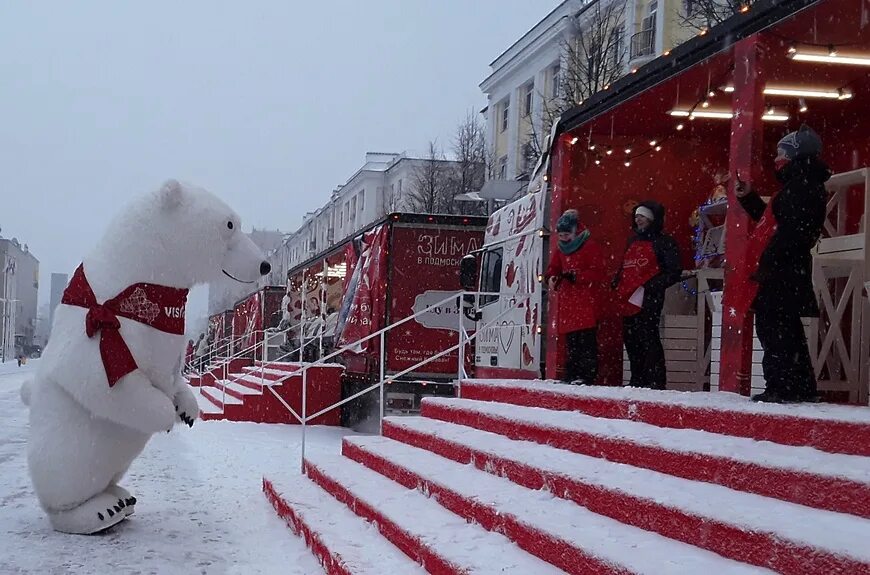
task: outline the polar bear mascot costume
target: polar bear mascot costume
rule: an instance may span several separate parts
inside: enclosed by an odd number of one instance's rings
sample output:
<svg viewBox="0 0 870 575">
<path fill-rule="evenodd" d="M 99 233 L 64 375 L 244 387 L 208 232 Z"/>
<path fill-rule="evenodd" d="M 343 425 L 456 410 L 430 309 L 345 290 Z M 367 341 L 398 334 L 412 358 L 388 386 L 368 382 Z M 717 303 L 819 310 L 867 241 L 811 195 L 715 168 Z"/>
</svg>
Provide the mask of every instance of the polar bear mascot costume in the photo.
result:
<svg viewBox="0 0 870 575">
<path fill-rule="evenodd" d="M 86 535 L 101 532 L 131 515 L 137 499 L 118 483 L 153 433 L 169 431 L 179 420 L 191 426 L 199 413 L 198 402 L 181 374 L 185 346 L 184 329 L 186 299 L 189 288 L 224 275 L 243 283 L 254 284 L 270 267 L 255 244 L 241 230 L 239 216 L 223 202 L 206 191 L 169 180 L 160 190 L 135 200 L 110 223 L 104 237 L 76 270 L 55 313 L 51 336 L 34 379 L 22 386 L 21 397 L 31 407 L 27 462 L 35 491 L 55 530 Z"/>
</svg>

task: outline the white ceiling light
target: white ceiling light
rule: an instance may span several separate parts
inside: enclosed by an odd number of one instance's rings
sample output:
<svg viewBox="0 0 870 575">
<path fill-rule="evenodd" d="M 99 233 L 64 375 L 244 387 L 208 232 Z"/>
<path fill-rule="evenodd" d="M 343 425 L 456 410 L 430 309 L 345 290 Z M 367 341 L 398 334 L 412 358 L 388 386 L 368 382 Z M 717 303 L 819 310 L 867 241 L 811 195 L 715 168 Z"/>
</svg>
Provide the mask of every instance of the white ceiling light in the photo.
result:
<svg viewBox="0 0 870 575">
<path fill-rule="evenodd" d="M 839 99 L 841 100 L 853 98 L 853 94 L 848 91 L 840 89 L 814 89 L 792 88 L 772 86 L 768 86 L 762 91 L 766 95 L 815 98 L 832 99 Z M 735 87 L 730 85 L 723 87 L 723 91 L 727 93 L 734 93 Z"/>
<path fill-rule="evenodd" d="M 734 116 L 732 112 L 722 111 L 696 110 L 691 112 L 688 110 L 670 110 L 669 115 L 677 117 L 702 118 L 721 119 L 730 119 Z M 762 115 L 762 119 L 768 121 L 787 121 L 790 117 L 786 114 L 769 111 Z"/>
<path fill-rule="evenodd" d="M 847 55 L 843 55 L 835 50 L 828 53 L 811 53 L 802 51 L 798 48 L 793 51 L 789 49 L 788 57 L 795 61 L 851 65 L 866 66 L 870 66 L 870 56 Z"/>
<path fill-rule="evenodd" d="M 692 112 L 685 110 L 671 110 L 670 115 L 677 117 L 688 117 L 707 118 L 730 119 L 734 115 L 730 112 L 724 112 L 705 110 L 696 110 Z"/>
</svg>

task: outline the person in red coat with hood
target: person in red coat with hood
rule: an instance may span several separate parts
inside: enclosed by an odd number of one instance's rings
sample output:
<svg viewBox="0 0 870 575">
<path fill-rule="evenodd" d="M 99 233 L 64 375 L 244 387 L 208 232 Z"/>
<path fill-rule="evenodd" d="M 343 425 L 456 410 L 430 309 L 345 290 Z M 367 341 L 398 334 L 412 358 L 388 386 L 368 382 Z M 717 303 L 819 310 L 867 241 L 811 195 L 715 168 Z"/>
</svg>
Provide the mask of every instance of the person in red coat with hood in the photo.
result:
<svg viewBox="0 0 870 575">
<path fill-rule="evenodd" d="M 564 381 L 579 384 L 594 384 L 597 376 L 597 327 L 601 302 L 600 298 L 601 286 L 605 279 L 605 262 L 602 249 L 590 236 L 589 230 L 581 224 L 576 210 L 568 210 L 557 221 L 558 247 L 551 259 L 546 273 L 549 289 L 555 293 L 558 307 L 557 333 L 567 338 L 567 360 Z"/>
</svg>

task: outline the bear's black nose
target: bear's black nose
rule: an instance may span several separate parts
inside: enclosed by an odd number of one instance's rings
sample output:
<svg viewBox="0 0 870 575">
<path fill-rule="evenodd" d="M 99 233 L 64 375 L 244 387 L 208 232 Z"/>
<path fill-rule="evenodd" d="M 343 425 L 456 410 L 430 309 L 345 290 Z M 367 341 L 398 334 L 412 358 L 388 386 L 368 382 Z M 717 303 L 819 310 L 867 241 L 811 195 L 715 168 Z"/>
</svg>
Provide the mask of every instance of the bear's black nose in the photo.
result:
<svg viewBox="0 0 870 575">
<path fill-rule="evenodd" d="M 271 270 L 271 266 L 269 262 L 265 261 L 263 261 L 260 266 L 260 271 L 261 275 L 265 275 L 269 274 Z"/>
</svg>

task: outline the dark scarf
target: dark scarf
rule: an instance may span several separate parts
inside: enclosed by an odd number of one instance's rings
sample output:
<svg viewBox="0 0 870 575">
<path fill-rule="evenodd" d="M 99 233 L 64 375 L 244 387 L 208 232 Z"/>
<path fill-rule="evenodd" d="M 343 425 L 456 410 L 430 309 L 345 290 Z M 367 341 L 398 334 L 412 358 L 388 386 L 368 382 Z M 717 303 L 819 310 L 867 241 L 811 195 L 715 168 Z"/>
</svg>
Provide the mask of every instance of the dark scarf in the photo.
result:
<svg viewBox="0 0 870 575">
<path fill-rule="evenodd" d="M 586 241 L 591 235 L 587 228 L 580 233 L 572 240 L 568 242 L 559 241 L 558 244 L 559 250 L 565 255 L 569 255 L 577 251 Z"/>
</svg>

